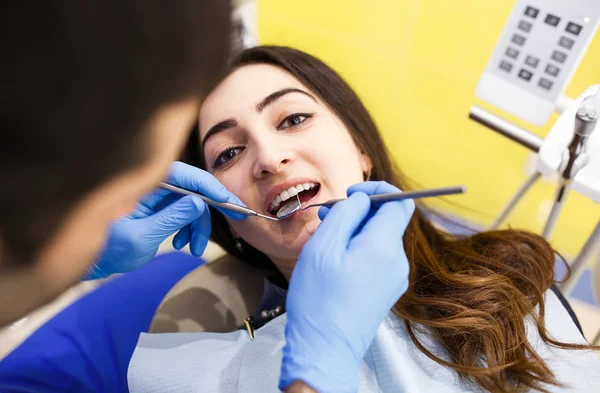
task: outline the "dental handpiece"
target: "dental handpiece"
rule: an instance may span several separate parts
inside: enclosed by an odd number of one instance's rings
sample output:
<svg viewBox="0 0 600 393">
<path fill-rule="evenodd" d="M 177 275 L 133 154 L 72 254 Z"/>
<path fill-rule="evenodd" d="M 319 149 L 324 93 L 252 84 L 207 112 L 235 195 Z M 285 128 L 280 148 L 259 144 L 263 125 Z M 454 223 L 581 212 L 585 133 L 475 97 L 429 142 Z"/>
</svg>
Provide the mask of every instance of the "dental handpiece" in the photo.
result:
<svg viewBox="0 0 600 393">
<path fill-rule="evenodd" d="M 586 152 L 586 146 L 590 136 L 596 127 L 598 119 L 600 115 L 600 90 L 596 95 L 585 98 L 578 109 L 575 116 L 574 123 L 574 134 L 567 148 L 569 157 L 562 174 L 563 178 L 568 179 L 572 179 L 576 174 L 574 167 L 575 162 L 578 157 Z"/>
<path fill-rule="evenodd" d="M 555 198 L 554 202 L 543 230 L 542 235 L 545 239 L 549 239 L 556 223 L 574 177 L 575 177 L 580 169 L 586 165 L 586 146 L 590 136 L 596 127 L 598 118 L 600 114 L 600 89 L 596 95 L 587 97 L 583 100 L 576 113 L 574 121 L 574 134 L 565 152 L 567 157 L 563 158 L 563 162 L 559 168 L 560 176 Z"/>
</svg>

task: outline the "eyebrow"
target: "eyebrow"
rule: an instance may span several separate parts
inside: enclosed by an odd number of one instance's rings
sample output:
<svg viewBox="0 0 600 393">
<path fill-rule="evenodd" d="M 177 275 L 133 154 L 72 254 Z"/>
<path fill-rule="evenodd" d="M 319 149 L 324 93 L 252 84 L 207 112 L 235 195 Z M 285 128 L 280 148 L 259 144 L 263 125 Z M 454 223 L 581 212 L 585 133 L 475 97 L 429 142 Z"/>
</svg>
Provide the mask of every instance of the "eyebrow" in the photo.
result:
<svg viewBox="0 0 600 393">
<path fill-rule="evenodd" d="M 261 102 L 256 105 L 256 110 L 259 114 L 268 106 L 272 104 L 282 97 L 287 94 L 294 93 L 300 93 L 305 95 L 312 99 L 313 101 L 318 102 L 314 96 L 303 90 L 295 88 L 287 88 L 280 90 L 273 93 L 264 98 Z M 223 121 L 210 128 L 202 140 L 201 146 L 204 146 L 209 137 L 224 131 L 228 129 L 236 127 L 238 124 L 236 120 L 232 118 Z"/>
<path fill-rule="evenodd" d="M 264 98 L 256 107 L 257 112 L 260 113 L 268 106 L 287 94 L 294 93 L 300 93 L 310 97 L 313 101 L 317 102 L 314 96 L 303 90 L 295 88 L 286 88 L 281 90 L 280 90 L 273 93 Z"/>
<path fill-rule="evenodd" d="M 204 146 L 208 138 L 212 136 L 228 129 L 236 127 L 238 124 L 236 120 L 232 118 L 230 118 L 219 123 L 212 127 L 211 127 L 202 140 L 201 145 L 202 146 Z"/>
</svg>

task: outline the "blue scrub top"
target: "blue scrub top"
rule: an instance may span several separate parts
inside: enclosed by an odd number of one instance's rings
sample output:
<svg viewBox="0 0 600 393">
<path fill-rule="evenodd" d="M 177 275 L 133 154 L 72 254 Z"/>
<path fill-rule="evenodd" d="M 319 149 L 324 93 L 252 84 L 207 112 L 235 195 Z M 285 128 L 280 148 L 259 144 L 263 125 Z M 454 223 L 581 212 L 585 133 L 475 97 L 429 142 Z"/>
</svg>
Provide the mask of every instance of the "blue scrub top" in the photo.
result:
<svg viewBox="0 0 600 393">
<path fill-rule="evenodd" d="M 140 333 L 147 332 L 155 312 L 168 291 L 185 275 L 202 264 L 202 260 L 183 253 L 172 253 L 159 256 L 138 270 L 116 278 L 78 300 L 45 324 L 9 355 L 0 362 L 0 393 L 25 392 L 78 392 L 128 392 L 127 381 L 127 369 Z"/>
</svg>

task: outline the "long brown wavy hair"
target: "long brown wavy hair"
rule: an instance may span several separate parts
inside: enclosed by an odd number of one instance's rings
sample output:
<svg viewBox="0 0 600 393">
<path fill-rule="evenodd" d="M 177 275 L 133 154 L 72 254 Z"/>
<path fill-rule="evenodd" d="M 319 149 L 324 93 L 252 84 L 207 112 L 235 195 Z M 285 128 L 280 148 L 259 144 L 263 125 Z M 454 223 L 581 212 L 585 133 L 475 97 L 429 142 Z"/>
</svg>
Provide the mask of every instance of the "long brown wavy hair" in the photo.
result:
<svg viewBox="0 0 600 393">
<path fill-rule="evenodd" d="M 531 318 L 544 342 L 560 348 L 585 349 L 594 347 L 559 342 L 550 337 L 544 323 L 544 294 L 554 283 L 554 266 L 556 253 L 542 237 L 519 230 L 490 231 L 462 237 L 454 236 L 435 227 L 426 216 L 424 206 L 417 204 L 417 209 L 406 231 L 404 243 L 410 266 L 410 286 L 394 307 L 393 312 L 404 321 L 413 343 L 431 359 L 456 371 L 464 381 L 473 383 L 490 392 L 522 392 L 532 388 L 545 392 L 543 384 L 560 385 L 552 371 L 527 340 L 525 319 Z M 270 64 L 287 71 L 320 97 L 346 126 L 360 150 L 371 158 L 373 165 L 370 179 L 387 181 L 403 190 L 411 189 L 405 177 L 394 168 L 374 121 L 355 92 L 336 72 L 316 58 L 298 50 L 285 47 L 261 46 L 243 51 L 232 60 L 230 71 L 251 64 Z M 277 270 L 268 257 L 241 239 L 243 247 L 238 248 L 225 219 L 218 211 L 212 210 L 212 239 L 228 252 L 246 263 L 273 271 Z M 206 168 L 197 128 L 188 145 L 185 160 L 194 165 Z M 419 340 L 419 330 L 431 335 L 445 348 L 450 360 L 445 360 L 433 354 Z"/>
</svg>

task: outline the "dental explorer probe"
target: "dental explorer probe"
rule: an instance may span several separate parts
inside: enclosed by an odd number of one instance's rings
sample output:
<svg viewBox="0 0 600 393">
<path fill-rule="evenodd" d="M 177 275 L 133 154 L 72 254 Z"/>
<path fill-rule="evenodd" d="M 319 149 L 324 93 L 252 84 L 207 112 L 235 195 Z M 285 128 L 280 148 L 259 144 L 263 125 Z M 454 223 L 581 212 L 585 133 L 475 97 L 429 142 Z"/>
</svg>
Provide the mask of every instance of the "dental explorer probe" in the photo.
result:
<svg viewBox="0 0 600 393">
<path fill-rule="evenodd" d="M 439 188 L 402 192 L 382 194 L 370 195 L 369 198 L 373 204 L 410 199 L 414 199 L 430 197 L 436 197 L 446 195 L 461 194 L 466 192 L 466 186 L 455 186 L 453 187 Z M 319 203 L 311 204 L 303 207 L 297 195 L 297 201 L 292 201 L 283 206 L 277 213 L 277 217 L 282 220 L 293 215 L 297 212 L 306 210 L 310 208 L 324 206 L 331 207 L 338 202 L 340 202 L 348 198 L 334 199 Z"/>
</svg>

